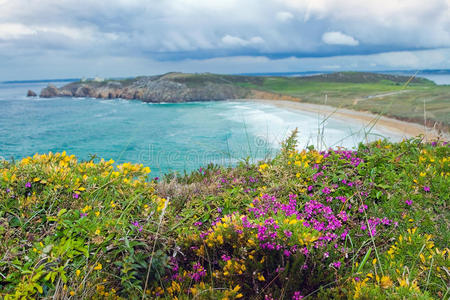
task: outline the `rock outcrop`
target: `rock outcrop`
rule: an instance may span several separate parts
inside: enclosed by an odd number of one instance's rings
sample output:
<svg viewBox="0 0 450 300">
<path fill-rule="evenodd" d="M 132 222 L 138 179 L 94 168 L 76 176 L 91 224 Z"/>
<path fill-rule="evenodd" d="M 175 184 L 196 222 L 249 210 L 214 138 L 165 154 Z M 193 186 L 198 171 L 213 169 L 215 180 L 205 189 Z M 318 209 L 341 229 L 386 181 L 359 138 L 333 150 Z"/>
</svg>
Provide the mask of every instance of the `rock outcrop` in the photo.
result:
<svg viewBox="0 0 450 300">
<path fill-rule="evenodd" d="M 226 81 L 220 80 L 212 75 L 196 75 L 176 73 L 170 73 L 165 75 L 140 77 L 126 80 L 115 80 L 99 82 L 95 81 L 74 82 L 58 88 L 53 85 L 48 86 L 41 91 L 40 96 L 45 98 L 54 97 L 86 97 L 110 99 L 118 98 L 127 99 L 135 99 L 147 102 L 168 102 L 175 103 L 179 102 L 198 101 L 221 100 L 245 98 L 250 92 L 250 90 Z"/>
<path fill-rule="evenodd" d="M 34 91 L 30 90 L 28 90 L 27 95 L 27 97 L 36 97 L 37 95 Z"/>
</svg>

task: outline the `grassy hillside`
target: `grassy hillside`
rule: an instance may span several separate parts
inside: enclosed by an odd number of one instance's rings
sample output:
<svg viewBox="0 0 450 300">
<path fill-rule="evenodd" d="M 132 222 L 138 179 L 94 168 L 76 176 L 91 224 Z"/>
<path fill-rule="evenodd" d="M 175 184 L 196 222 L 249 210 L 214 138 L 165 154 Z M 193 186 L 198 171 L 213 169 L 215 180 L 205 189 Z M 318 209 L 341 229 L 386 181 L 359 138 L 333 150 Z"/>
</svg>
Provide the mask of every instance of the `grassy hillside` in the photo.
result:
<svg viewBox="0 0 450 300">
<path fill-rule="evenodd" d="M 282 150 L 274 159 L 256 164 L 244 163 L 232 168 L 210 165 L 187 176 L 148 180 L 150 169 L 140 165 L 124 164 L 115 166 L 114 162 L 96 161 L 81 162 L 65 153 L 38 155 L 15 162 L 0 162 L 0 297 L 7 299 L 65 298 L 78 299 L 383 299 L 448 299 L 450 278 L 449 241 L 449 146 L 440 142 L 427 144 L 415 139 L 393 144 L 385 141 L 360 146 L 357 151 L 331 150 L 321 153 L 312 149 L 300 152 L 294 149 L 295 135 L 284 143 Z"/>
<path fill-rule="evenodd" d="M 164 99 L 171 102 L 217 99 L 253 98 L 262 95 L 254 91 L 264 91 L 266 98 L 275 99 L 295 100 L 309 103 L 322 104 L 362 111 L 366 111 L 416 123 L 423 124 L 448 132 L 450 121 L 450 86 L 438 86 L 429 80 L 421 78 L 412 78 L 405 76 L 357 72 L 341 72 L 337 73 L 300 77 L 252 76 L 223 75 L 207 73 L 196 74 L 174 73 L 168 73 L 162 75 L 132 78 L 123 80 L 107 80 L 102 82 L 88 81 L 83 83 L 77 82 L 66 85 L 64 92 L 77 90 L 81 84 L 87 84 L 90 88 L 98 89 L 92 93 L 94 97 L 109 97 L 108 93 L 112 94 L 112 98 L 119 97 L 127 99 L 135 99 L 137 95 L 153 93 L 161 86 L 161 91 L 149 99 L 137 98 L 146 101 L 159 102 L 164 95 L 173 94 L 171 99 Z M 80 97 L 90 95 L 76 94 Z M 107 87 L 108 92 L 101 91 Z M 187 98 L 189 92 L 193 93 Z"/>
<path fill-rule="evenodd" d="M 431 127 L 435 126 L 447 131 L 450 123 L 450 86 L 438 86 L 426 79 L 416 78 L 407 85 L 409 77 L 364 73 L 351 72 L 347 73 L 340 73 L 320 75 L 307 77 L 264 77 L 262 83 L 237 83 L 248 88 L 289 95 L 299 98 L 304 102 L 319 104 L 325 104 L 325 95 L 327 95 L 326 105 L 362 111 L 367 111 L 408 121 L 424 124 L 424 110 L 427 125 Z"/>
</svg>

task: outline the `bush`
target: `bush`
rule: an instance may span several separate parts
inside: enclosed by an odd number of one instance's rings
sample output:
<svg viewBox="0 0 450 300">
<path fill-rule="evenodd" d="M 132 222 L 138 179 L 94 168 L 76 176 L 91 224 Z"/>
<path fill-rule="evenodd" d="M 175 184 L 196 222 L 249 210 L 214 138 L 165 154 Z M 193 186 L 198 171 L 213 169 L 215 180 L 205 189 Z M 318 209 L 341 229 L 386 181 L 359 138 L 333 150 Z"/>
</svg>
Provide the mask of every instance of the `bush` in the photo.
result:
<svg viewBox="0 0 450 300">
<path fill-rule="evenodd" d="M 184 176 L 167 176 L 162 181 L 148 181 L 149 168 L 138 165 L 99 161 L 78 162 L 75 157 L 61 154 L 36 155 L 17 162 L 3 162 L 0 168 L 0 232 L 3 237 L 0 247 L 0 295 L 6 298 L 143 298 L 249 299 L 311 298 L 324 299 L 444 299 L 448 298 L 449 266 L 448 164 L 449 146 L 443 142 L 423 143 L 419 138 L 396 143 L 381 141 L 359 146 L 356 151 L 337 149 L 319 152 L 313 149 L 297 151 L 295 133 L 283 145 L 281 152 L 273 159 L 255 164 L 245 162 L 231 168 L 210 165 Z"/>
</svg>

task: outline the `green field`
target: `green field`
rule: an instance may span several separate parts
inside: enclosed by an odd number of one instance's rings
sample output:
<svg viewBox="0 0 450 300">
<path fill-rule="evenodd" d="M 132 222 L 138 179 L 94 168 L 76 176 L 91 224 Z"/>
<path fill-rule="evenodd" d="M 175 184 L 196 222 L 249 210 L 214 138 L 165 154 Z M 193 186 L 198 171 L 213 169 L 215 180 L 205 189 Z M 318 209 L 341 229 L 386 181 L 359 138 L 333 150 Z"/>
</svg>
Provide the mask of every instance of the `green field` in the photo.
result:
<svg viewBox="0 0 450 300">
<path fill-rule="evenodd" d="M 358 79 L 360 73 L 348 73 L 353 76 L 346 77 L 344 72 L 343 78 L 332 77 L 328 78 L 317 76 L 307 78 L 299 77 L 264 77 L 263 82 L 247 83 L 238 83 L 240 86 L 270 92 L 289 95 L 300 98 L 304 102 L 319 104 L 324 104 L 361 111 L 367 111 L 408 121 L 424 124 L 424 110 L 428 126 L 443 129 L 447 132 L 450 121 L 450 86 L 439 86 L 428 80 L 417 80 L 406 85 L 407 77 L 396 82 L 389 80 L 375 77 L 365 81 Z M 327 99 L 325 104 L 325 96 Z"/>
</svg>

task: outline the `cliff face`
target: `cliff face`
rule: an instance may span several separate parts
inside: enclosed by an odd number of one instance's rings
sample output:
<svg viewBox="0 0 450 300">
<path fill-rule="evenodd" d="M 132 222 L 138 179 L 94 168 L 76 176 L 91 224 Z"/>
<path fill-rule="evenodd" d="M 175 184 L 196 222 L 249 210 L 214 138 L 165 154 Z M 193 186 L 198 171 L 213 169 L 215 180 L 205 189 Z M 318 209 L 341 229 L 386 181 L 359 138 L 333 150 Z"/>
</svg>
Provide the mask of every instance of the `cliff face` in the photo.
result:
<svg viewBox="0 0 450 300">
<path fill-rule="evenodd" d="M 250 93 L 248 89 L 237 86 L 229 82 L 221 82 L 215 79 L 206 77 L 201 83 L 192 81 L 184 74 L 167 74 L 162 76 L 140 77 L 127 80 L 120 80 L 97 82 L 99 81 L 77 82 L 68 84 L 60 88 L 50 85 L 41 91 L 40 96 L 45 98 L 54 97 L 87 97 L 111 99 L 115 98 L 132 99 L 137 99 L 146 102 L 178 102 L 197 101 L 220 100 L 245 98 Z"/>
</svg>

